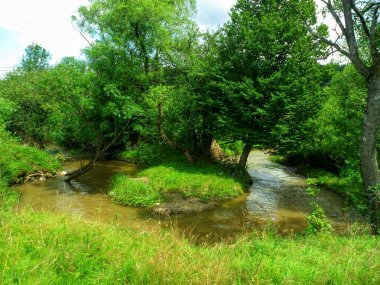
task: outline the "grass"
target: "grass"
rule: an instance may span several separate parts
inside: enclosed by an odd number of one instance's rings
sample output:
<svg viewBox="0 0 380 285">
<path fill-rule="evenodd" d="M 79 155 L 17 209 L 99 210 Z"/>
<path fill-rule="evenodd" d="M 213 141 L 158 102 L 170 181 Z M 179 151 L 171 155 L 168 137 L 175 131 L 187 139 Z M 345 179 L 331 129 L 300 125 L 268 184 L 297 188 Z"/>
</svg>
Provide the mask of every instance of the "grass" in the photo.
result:
<svg viewBox="0 0 380 285">
<path fill-rule="evenodd" d="M 25 176 L 39 171 L 48 172 L 56 172 L 60 167 L 60 162 L 45 152 L 29 146 L 22 145 L 7 134 L 0 130 L 0 180 L 2 180 L 9 184 L 15 184 L 23 181 Z"/>
<path fill-rule="evenodd" d="M 95 222 L 90 223 L 69 216 L 57 216 L 40 213 L 7 214 L 3 212 L 0 216 L 0 284 L 192 284 L 379 284 L 380 278 L 379 239 L 370 236 L 346 237 L 321 236 L 286 239 L 268 234 L 243 236 L 234 244 L 219 244 L 212 246 L 195 246 L 177 236 L 174 232 L 160 229 L 158 225 L 139 221 L 131 221 L 127 227 L 118 225 L 110 226 Z"/>
<path fill-rule="evenodd" d="M 151 207 L 164 200 L 165 193 L 169 193 L 174 192 L 182 194 L 185 198 L 196 197 L 204 201 L 208 201 L 211 199 L 226 199 L 238 196 L 243 193 L 245 185 L 243 177 L 232 178 L 229 170 L 217 164 L 202 162 L 198 162 L 196 166 L 191 166 L 186 162 L 179 160 L 172 161 L 163 163 L 157 166 L 153 166 L 144 170 L 139 173 L 139 179 L 122 176 L 118 176 L 114 178 L 109 195 L 114 201 L 124 205 L 143 207 Z"/>
<path fill-rule="evenodd" d="M 9 189 L 8 186 L 16 183 L 23 182 L 26 176 L 40 171 L 52 173 L 56 172 L 60 167 L 60 163 L 46 152 L 27 146 L 21 144 L 14 138 L 4 131 L 0 124 L 0 206 L 1 209 L 11 209 L 18 200 L 20 198 L 18 193 Z"/>
</svg>

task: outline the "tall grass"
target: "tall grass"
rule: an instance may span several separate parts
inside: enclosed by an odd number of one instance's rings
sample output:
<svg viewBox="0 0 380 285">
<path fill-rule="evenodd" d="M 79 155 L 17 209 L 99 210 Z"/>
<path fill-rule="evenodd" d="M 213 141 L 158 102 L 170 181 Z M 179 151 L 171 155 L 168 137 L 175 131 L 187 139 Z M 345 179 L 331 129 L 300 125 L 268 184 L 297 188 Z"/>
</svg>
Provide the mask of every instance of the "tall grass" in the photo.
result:
<svg viewBox="0 0 380 285">
<path fill-rule="evenodd" d="M 160 229 L 159 225 L 138 221 L 131 221 L 128 227 L 116 225 L 110 226 L 95 222 L 90 223 L 67 216 L 52 216 L 41 213 L 3 214 L 1 215 L 0 234 L 0 284 L 187 284 L 379 284 L 380 278 L 379 240 L 374 237 L 343 237 L 321 236 L 292 239 L 285 239 L 267 234 L 258 235 L 254 234 L 243 236 L 234 244 L 219 244 L 212 246 L 195 246 L 178 237 L 174 232 Z"/>
<path fill-rule="evenodd" d="M 21 144 L 4 130 L 2 125 L 0 125 L 0 203 L 0 210 L 10 210 L 17 202 L 19 197 L 18 193 L 9 189 L 8 186 L 15 183 L 22 182 L 27 175 L 32 174 L 38 171 L 47 172 L 56 172 L 60 166 L 59 162 L 48 154 L 43 151 L 27 146 Z"/>
</svg>

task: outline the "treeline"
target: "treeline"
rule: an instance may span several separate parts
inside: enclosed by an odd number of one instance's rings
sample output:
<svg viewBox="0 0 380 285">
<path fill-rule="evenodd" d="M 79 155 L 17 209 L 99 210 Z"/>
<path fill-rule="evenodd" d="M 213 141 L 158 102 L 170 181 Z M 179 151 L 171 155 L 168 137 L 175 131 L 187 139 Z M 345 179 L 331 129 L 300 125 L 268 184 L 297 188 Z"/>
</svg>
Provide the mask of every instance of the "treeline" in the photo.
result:
<svg viewBox="0 0 380 285">
<path fill-rule="evenodd" d="M 283 1 L 263 1 L 239 0 L 230 12 L 230 20 L 215 32 L 200 32 L 194 21 L 195 3 L 190 0 L 137 1 L 93 0 L 89 7 L 81 7 L 74 21 L 84 35 L 89 35 L 92 42 L 83 52 L 86 59 L 65 58 L 53 67 L 49 65 L 50 53 L 37 44 L 29 45 L 20 64 L 0 81 L 0 118 L 9 132 L 21 138 L 23 142 L 43 148 L 51 144 L 80 149 L 92 154 L 92 165 L 97 160 L 139 143 L 165 144 L 184 154 L 192 165 L 198 160 L 211 158 L 211 146 L 214 140 L 228 143 L 243 142 L 239 166 L 245 168 L 248 155 L 254 145 L 275 150 L 282 154 L 290 154 L 345 175 L 352 175 L 359 179 L 359 148 L 362 124 L 367 95 L 365 79 L 350 65 L 321 64 L 320 60 L 326 56 L 326 46 L 312 33 L 305 23 L 316 24 L 314 1 L 305 0 Z M 322 36 L 327 33 L 323 26 L 319 31 Z"/>
</svg>

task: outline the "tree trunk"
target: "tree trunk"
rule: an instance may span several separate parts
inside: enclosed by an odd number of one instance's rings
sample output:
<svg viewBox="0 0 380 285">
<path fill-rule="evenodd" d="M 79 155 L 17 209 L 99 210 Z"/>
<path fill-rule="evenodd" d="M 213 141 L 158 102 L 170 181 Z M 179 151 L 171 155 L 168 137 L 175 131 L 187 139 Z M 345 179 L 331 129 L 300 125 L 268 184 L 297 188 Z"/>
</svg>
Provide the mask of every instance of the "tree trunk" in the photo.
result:
<svg viewBox="0 0 380 285">
<path fill-rule="evenodd" d="M 99 157 L 99 155 L 96 155 L 89 163 L 82 167 L 78 169 L 66 174 L 66 178 L 64 180 L 65 182 L 70 183 L 71 181 L 72 180 L 88 172 L 93 168 L 94 168 Z"/>
<path fill-rule="evenodd" d="M 363 183 L 366 192 L 368 196 L 370 208 L 370 219 L 372 231 L 373 234 L 379 234 L 379 220 L 378 216 L 379 212 L 378 199 L 375 192 L 372 188 L 380 183 L 380 179 L 377 158 L 376 144 L 377 140 L 377 134 L 380 121 L 380 74 L 372 76 L 367 82 L 368 94 L 366 113 L 365 111 L 364 120 L 360 150 L 360 166 Z"/>
<path fill-rule="evenodd" d="M 246 142 L 243 151 L 240 157 L 239 163 L 239 167 L 244 170 L 246 169 L 247 160 L 251 150 L 252 150 L 253 145 L 254 144 L 250 142 Z"/>
</svg>

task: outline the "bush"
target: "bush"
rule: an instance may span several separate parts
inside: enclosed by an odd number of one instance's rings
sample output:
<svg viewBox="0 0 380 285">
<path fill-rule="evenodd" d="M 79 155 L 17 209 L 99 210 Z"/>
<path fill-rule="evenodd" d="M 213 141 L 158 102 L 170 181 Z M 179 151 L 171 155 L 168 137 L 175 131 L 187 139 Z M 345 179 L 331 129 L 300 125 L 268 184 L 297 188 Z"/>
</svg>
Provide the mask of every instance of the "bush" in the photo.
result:
<svg viewBox="0 0 380 285">
<path fill-rule="evenodd" d="M 117 158 L 131 163 L 148 166 L 159 164 L 170 157 L 173 157 L 173 155 L 179 155 L 176 153 L 173 154 L 173 150 L 164 144 L 150 144 L 141 142 L 137 145 L 133 146 L 129 146 L 123 151 L 117 155 Z"/>
<path fill-rule="evenodd" d="M 317 183 L 317 179 L 308 179 L 307 182 L 308 187 L 306 190 L 313 200 L 310 204 L 312 208 L 312 213 L 307 218 L 307 224 L 306 233 L 310 235 L 310 234 L 325 233 L 331 233 L 332 228 L 323 209 L 319 205 L 317 202 L 317 196 L 321 189 L 315 187 Z"/>
</svg>

